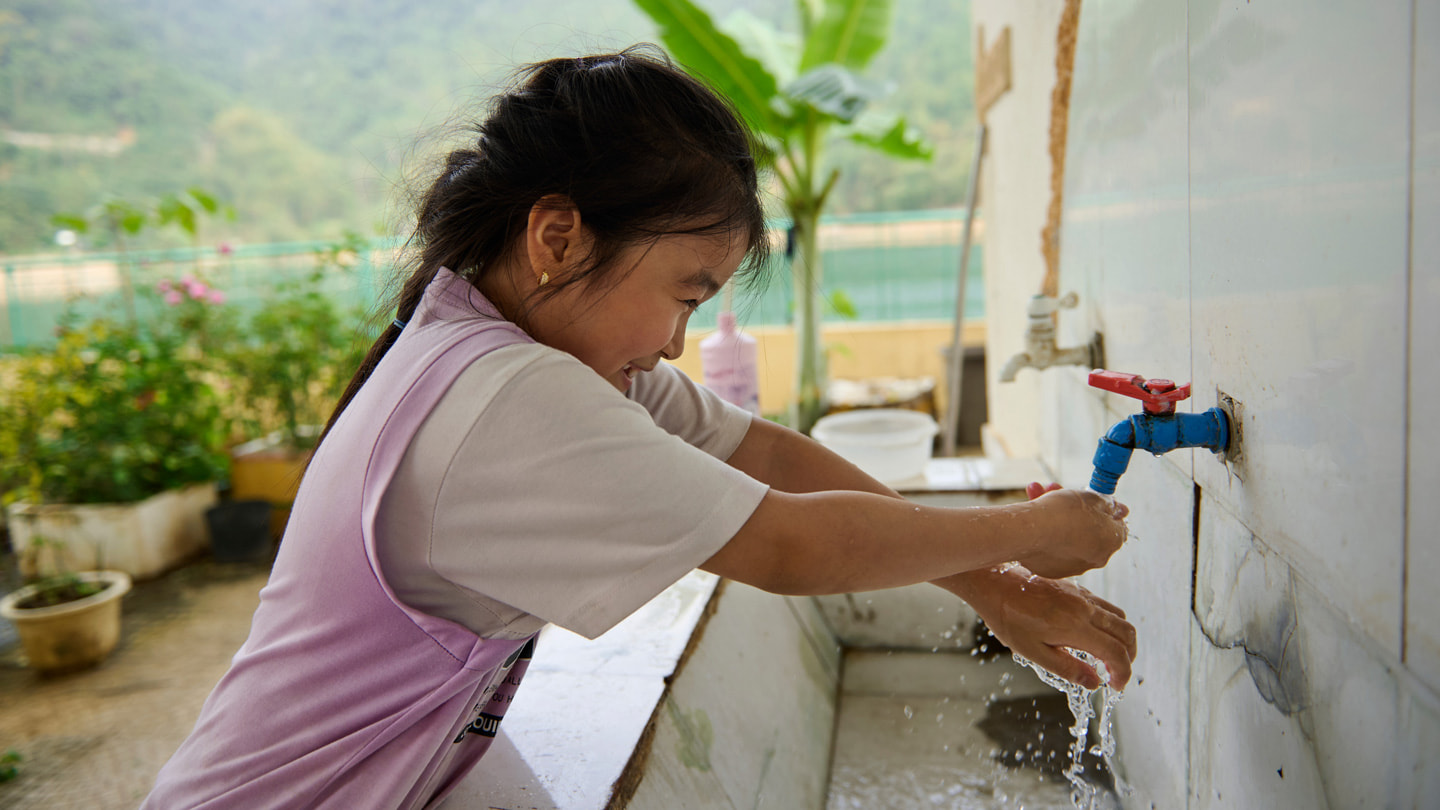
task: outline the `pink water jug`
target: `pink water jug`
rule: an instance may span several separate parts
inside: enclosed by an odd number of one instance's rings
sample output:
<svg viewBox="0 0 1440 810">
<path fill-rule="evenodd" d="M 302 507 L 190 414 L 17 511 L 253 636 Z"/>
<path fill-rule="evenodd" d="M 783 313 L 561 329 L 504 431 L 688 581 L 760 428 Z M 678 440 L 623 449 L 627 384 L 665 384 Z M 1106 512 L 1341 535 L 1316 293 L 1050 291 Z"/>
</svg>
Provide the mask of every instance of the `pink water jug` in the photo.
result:
<svg viewBox="0 0 1440 810">
<path fill-rule="evenodd" d="M 727 310 L 719 313 L 717 319 L 718 331 L 700 341 L 700 349 L 704 384 L 725 400 L 759 416 L 757 352 L 756 339 L 737 330 L 735 314 Z"/>
</svg>

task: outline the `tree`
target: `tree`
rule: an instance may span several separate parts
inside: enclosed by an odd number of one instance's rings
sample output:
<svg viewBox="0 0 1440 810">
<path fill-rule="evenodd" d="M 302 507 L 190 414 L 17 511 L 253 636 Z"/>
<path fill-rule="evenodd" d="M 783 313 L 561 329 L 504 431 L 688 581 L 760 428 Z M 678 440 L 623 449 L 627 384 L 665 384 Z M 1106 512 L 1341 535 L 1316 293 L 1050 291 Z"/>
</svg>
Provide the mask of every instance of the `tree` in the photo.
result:
<svg viewBox="0 0 1440 810">
<path fill-rule="evenodd" d="M 901 116 L 877 112 L 871 105 L 892 91 L 888 85 L 861 75 L 888 38 L 892 14 L 891 0 L 796 0 L 800 21 L 800 36 L 788 36 L 744 11 L 731 14 L 721 26 L 690 0 L 633 0 L 660 27 L 660 39 L 675 60 L 729 98 L 759 138 L 778 181 L 791 223 L 797 364 L 789 424 L 806 433 L 823 412 L 824 360 L 820 337 L 820 292 L 823 275 L 818 242 L 819 219 L 840 172 L 824 164 L 824 149 L 829 138 L 844 137 L 897 158 L 928 159 L 932 149 Z"/>
</svg>

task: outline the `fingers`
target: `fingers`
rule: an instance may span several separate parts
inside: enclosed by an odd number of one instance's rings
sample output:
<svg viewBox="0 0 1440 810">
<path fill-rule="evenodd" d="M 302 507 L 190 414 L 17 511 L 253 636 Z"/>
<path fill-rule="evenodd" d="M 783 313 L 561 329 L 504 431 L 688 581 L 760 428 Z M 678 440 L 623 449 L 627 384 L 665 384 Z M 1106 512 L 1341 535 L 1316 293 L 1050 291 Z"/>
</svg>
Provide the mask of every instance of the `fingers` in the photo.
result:
<svg viewBox="0 0 1440 810">
<path fill-rule="evenodd" d="M 1026 493 L 1028 498 L 1033 500 L 1046 493 L 1055 491 L 1062 488 L 1059 483 L 1052 483 L 1048 485 L 1043 485 L 1038 482 L 1032 482 L 1026 486 Z"/>
<path fill-rule="evenodd" d="M 1078 585 L 1071 583 L 1056 583 L 1061 589 L 1068 590 L 1088 602 L 1086 617 L 1061 635 L 1053 638 L 1051 642 L 1060 649 L 1067 648 L 1083 650 L 1103 662 L 1112 688 L 1123 689 L 1131 677 L 1132 665 L 1138 652 L 1137 633 L 1133 625 L 1126 621 L 1122 610 Z M 1092 689 L 1086 681 L 1075 681 Z M 1075 666 L 1061 662 L 1066 666 Z"/>
<path fill-rule="evenodd" d="M 1106 611 L 1098 610 L 1092 615 L 1089 626 L 1080 630 L 1065 646 L 1083 650 L 1104 662 L 1112 688 L 1123 689 L 1131 676 L 1131 665 L 1137 653 L 1137 642 L 1136 633 L 1132 625 Z"/>
<path fill-rule="evenodd" d="M 1031 660 L 1048 671 L 1065 680 L 1091 690 L 1099 688 L 1103 682 L 1097 671 L 1071 654 L 1061 647 L 1047 647 L 1035 654 Z"/>
<path fill-rule="evenodd" d="M 1109 683 L 1112 688 L 1122 690 L 1127 685 L 1132 673 L 1131 665 L 1133 653 L 1128 650 L 1114 637 L 1106 634 L 1103 639 L 1098 639 L 1093 649 L 1085 650 L 1103 661 L 1109 676 Z"/>
<path fill-rule="evenodd" d="M 1120 644 L 1127 661 L 1133 661 L 1138 651 L 1137 634 L 1132 624 L 1107 612 L 1100 611 L 1096 613 L 1092 621 L 1096 626 Z"/>
<path fill-rule="evenodd" d="M 1092 603 L 1117 616 L 1121 619 L 1126 619 L 1126 613 L 1122 608 L 1099 597 L 1083 586 L 1077 583 L 1075 586 Z"/>
</svg>

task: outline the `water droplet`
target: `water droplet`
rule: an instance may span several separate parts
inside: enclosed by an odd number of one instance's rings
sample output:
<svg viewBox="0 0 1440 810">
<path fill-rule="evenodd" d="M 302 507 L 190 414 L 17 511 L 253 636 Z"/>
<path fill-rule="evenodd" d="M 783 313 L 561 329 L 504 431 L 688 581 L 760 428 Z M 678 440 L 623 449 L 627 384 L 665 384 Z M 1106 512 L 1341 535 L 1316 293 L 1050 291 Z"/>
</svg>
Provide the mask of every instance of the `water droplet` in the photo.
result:
<svg viewBox="0 0 1440 810">
<path fill-rule="evenodd" d="M 904 714 L 907 719 L 913 719 L 914 713 L 912 707 L 907 704 L 903 709 Z"/>
</svg>

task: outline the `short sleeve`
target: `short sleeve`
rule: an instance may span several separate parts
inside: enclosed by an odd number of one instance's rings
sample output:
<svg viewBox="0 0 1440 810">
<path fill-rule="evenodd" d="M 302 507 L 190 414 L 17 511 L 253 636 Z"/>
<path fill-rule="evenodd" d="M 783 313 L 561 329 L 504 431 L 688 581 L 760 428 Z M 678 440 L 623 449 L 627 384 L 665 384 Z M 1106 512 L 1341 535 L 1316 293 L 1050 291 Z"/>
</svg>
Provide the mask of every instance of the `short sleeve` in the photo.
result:
<svg viewBox="0 0 1440 810">
<path fill-rule="evenodd" d="M 708 388 L 696 383 L 675 366 L 662 362 L 651 371 L 637 375 L 629 397 L 646 408 L 660 427 L 712 455 L 723 460 L 728 458 L 740 444 L 749 428 L 752 416 L 749 412 L 724 400 Z"/>
<path fill-rule="evenodd" d="M 461 437 L 441 481 L 434 507 L 430 547 L 431 566 L 437 573 L 461 586 L 588 637 L 599 635 L 716 553 L 749 518 L 769 488 L 659 426 L 643 406 L 627 398 L 569 355 L 548 350 L 508 378 Z"/>
</svg>

